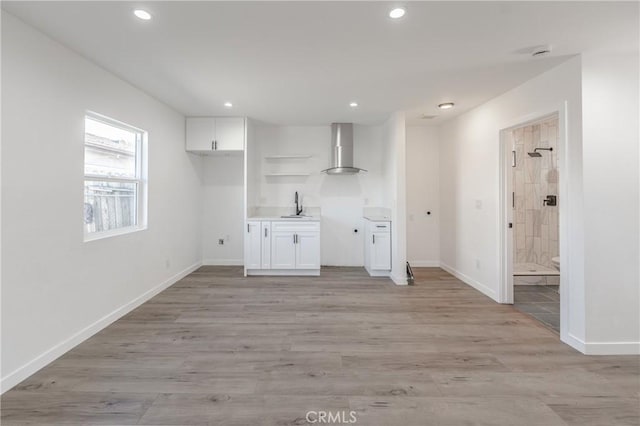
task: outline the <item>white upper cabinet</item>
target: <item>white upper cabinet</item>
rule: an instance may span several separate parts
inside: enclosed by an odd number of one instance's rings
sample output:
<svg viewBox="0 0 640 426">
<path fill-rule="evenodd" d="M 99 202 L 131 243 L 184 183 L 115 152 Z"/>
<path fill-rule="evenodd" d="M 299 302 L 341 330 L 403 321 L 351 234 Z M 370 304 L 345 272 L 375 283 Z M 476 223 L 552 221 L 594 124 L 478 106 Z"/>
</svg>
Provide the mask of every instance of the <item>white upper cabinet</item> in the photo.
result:
<svg viewBox="0 0 640 426">
<path fill-rule="evenodd" d="M 206 153 L 237 151 L 243 151 L 245 146 L 245 118 L 241 117 L 186 117 L 186 150 L 191 152 Z"/>
<path fill-rule="evenodd" d="M 240 151 L 244 150 L 245 142 L 245 119 L 241 117 L 222 117 L 215 119 L 215 133 L 216 149 L 224 151 Z"/>
<path fill-rule="evenodd" d="M 214 150 L 215 132 L 215 119 L 210 117 L 194 117 L 186 119 L 186 150 L 199 152 L 202 151 L 210 151 Z"/>
</svg>

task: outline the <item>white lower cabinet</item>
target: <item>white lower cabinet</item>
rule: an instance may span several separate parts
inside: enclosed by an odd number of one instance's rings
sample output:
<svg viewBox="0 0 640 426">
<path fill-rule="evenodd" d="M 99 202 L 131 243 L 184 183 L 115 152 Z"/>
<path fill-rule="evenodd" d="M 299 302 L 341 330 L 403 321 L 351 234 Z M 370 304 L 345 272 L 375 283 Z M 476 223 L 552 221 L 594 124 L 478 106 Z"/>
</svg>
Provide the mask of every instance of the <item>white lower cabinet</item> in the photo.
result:
<svg viewBox="0 0 640 426">
<path fill-rule="evenodd" d="M 276 231 L 272 233 L 271 240 L 271 269 L 296 269 L 296 254 L 295 235 L 293 232 L 285 231 Z"/>
<path fill-rule="evenodd" d="M 371 276 L 389 276 L 391 269 L 391 223 L 388 221 L 371 221 L 367 220 L 366 224 L 365 247 L 365 268 Z"/>
<path fill-rule="evenodd" d="M 295 255 L 296 259 L 296 269 L 320 269 L 320 236 L 319 232 L 309 231 L 302 231 L 295 234 L 296 246 L 296 251 Z"/>
<path fill-rule="evenodd" d="M 267 221 L 263 221 L 261 224 L 262 231 L 261 234 L 262 243 L 261 256 L 261 265 L 260 269 L 271 269 L 271 246 L 270 242 L 271 236 L 271 222 Z"/>
<path fill-rule="evenodd" d="M 262 240 L 260 230 L 261 232 L 261 222 L 257 221 L 249 221 L 246 226 L 245 247 L 245 267 L 248 269 L 255 269 L 261 267 L 261 246 Z"/>
<path fill-rule="evenodd" d="M 250 236 L 246 238 L 245 253 L 245 268 L 248 275 L 320 275 L 320 223 L 316 221 L 293 222 L 281 221 L 248 221 L 247 233 L 251 234 L 255 228 L 259 236 Z M 260 253 L 260 258 L 256 259 L 255 253 Z"/>
</svg>

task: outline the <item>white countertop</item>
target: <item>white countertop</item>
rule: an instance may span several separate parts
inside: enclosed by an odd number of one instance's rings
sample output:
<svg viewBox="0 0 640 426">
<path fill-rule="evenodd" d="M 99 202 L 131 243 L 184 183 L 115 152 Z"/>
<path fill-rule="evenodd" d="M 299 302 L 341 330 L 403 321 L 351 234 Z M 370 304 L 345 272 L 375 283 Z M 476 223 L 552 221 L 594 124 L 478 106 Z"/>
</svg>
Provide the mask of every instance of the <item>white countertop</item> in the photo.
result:
<svg viewBox="0 0 640 426">
<path fill-rule="evenodd" d="M 368 216 L 364 216 L 363 215 L 364 219 L 371 221 L 377 221 L 375 222 L 381 221 L 390 222 L 391 220 L 391 218 L 387 216 L 369 215 Z"/>
<path fill-rule="evenodd" d="M 250 217 L 246 220 L 253 221 L 282 221 L 301 222 L 316 221 L 320 221 L 320 217 L 316 216 L 287 217 L 275 216 L 268 217 Z"/>
</svg>

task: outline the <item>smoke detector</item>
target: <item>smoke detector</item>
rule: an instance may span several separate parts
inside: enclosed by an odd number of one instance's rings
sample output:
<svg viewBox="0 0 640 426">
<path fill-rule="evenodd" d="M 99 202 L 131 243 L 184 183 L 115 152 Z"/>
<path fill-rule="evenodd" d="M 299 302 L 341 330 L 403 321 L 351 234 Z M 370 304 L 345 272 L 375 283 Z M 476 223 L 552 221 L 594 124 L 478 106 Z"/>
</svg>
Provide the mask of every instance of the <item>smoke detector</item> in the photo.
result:
<svg viewBox="0 0 640 426">
<path fill-rule="evenodd" d="M 436 115 L 434 115 L 422 114 L 420 118 L 426 120 L 428 120 L 436 118 Z"/>
<path fill-rule="evenodd" d="M 532 51 L 531 56 L 534 57 L 540 57 L 545 56 L 551 53 L 552 49 L 553 48 L 549 45 L 543 45 L 539 46 L 536 46 Z"/>
</svg>

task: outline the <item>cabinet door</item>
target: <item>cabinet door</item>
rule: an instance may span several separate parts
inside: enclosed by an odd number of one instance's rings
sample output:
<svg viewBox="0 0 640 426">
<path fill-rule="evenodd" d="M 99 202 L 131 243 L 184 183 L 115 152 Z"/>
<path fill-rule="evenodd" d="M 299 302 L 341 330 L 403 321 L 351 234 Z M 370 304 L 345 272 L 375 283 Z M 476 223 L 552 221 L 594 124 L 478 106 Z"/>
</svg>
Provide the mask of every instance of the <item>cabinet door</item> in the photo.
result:
<svg viewBox="0 0 640 426">
<path fill-rule="evenodd" d="M 261 246 L 262 242 L 261 227 L 261 222 L 257 221 L 249 221 L 247 224 L 245 243 L 245 269 L 261 269 Z"/>
<path fill-rule="evenodd" d="M 219 151 L 240 151 L 244 150 L 245 140 L 245 119 L 241 117 L 220 117 L 215 119 L 215 131 L 216 149 Z"/>
<path fill-rule="evenodd" d="M 369 221 L 366 221 L 365 227 L 364 246 L 364 264 L 367 268 L 371 269 L 371 259 L 372 245 L 373 247 L 372 240 L 372 234 L 370 228 Z"/>
<path fill-rule="evenodd" d="M 271 222 L 266 221 L 261 223 L 262 231 L 261 230 L 262 248 L 261 265 L 261 269 L 271 269 Z"/>
<path fill-rule="evenodd" d="M 391 270 L 391 239 L 390 241 L 391 234 L 387 232 L 379 233 L 372 232 L 370 268 L 374 270 Z"/>
<path fill-rule="evenodd" d="M 320 232 L 303 231 L 296 233 L 296 269 L 320 269 Z"/>
<path fill-rule="evenodd" d="M 215 138 L 215 119 L 211 117 L 190 117 L 186 119 L 186 151 L 213 151 L 213 142 Z"/>
<path fill-rule="evenodd" d="M 271 235 L 271 269 L 295 269 L 296 265 L 296 246 L 294 243 L 294 233 L 287 231 L 273 231 Z"/>
</svg>

